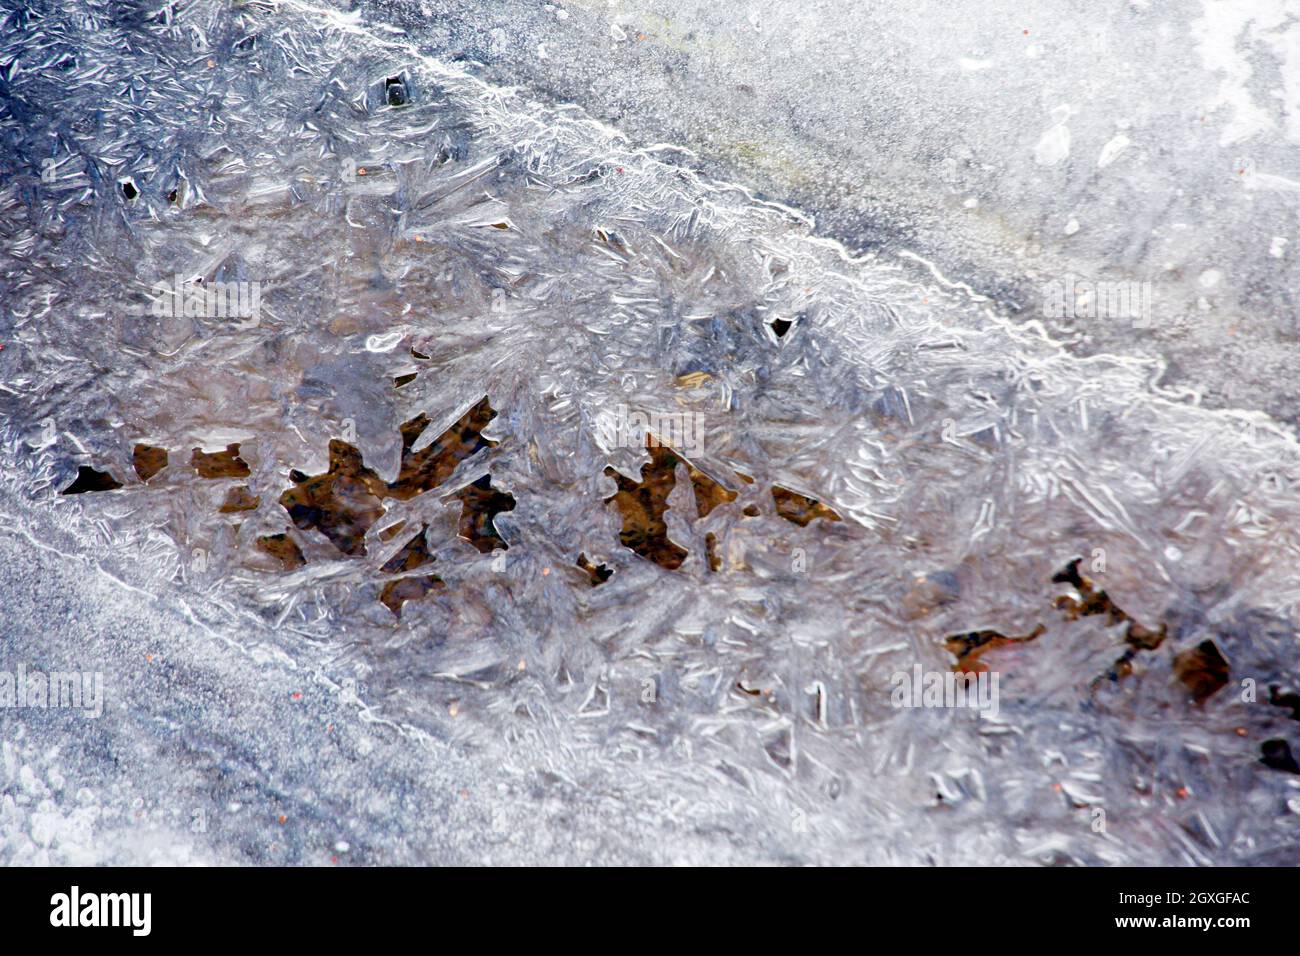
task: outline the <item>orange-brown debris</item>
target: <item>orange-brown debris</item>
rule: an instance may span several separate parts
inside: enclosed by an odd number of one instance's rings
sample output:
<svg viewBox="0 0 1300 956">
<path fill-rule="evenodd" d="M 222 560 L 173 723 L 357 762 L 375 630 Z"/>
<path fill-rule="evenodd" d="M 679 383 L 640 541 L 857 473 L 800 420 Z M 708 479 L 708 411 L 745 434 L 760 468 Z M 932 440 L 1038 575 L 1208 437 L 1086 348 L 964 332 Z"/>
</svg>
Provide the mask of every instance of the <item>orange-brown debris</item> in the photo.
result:
<svg viewBox="0 0 1300 956">
<path fill-rule="evenodd" d="M 449 496 L 462 502 L 462 512 L 459 524 L 459 535 L 468 540 L 482 553 L 488 553 L 496 549 L 508 549 L 508 545 L 500 536 L 492 522 L 496 514 L 515 509 L 516 501 L 512 495 L 492 488 L 490 474 L 485 474 L 471 484 Z"/>
<path fill-rule="evenodd" d="M 380 501 L 385 492 L 385 485 L 376 473 L 365 466 L 359 449 L 339 439 L 332 439 L 329 446 L 329 470 L 325 474 L 309 477 L 296 473 L 293 477 L 301 479 L 298 484 L 281 494 L 279 502 L 288 512 L 295 526 L 301 530 L 319 529 L 343 554 L 362 555 L 366 553 L 364 538 L 367 530 L 386 512 Z"/>
<path fill-rule="evenodd" d="M 679 568 L 688 555 L 687 551 L 669 540 L 664 516 L 668 508 L 667 500 L 675 485 L 675 466 L 680 459 L 670 448 L 652 445 L 648 448 L 652 461 L 642 466 L 640 483 L 630 480 L 611 467 L 605 468 L 605 474 L 615 479 L 619 490 L 604 501 L 614 503 L 624 520 L 619 537 L 620 542 L 635 553 L 669 570 Z"/>
<path fill-rule="evenodd" d="M 293 570 L 303 566 L 306 562 L 301 550 L 296 543 L 285 533 L 280 533 L 260 537 L 256 539 L 255 545 L 257 549 L 280 561 L 285 570 Z"/>
<path fill-rule="evenodd" d="M 818 518 L 823 518 L 829 521 L 841 521 L 840 516 L 833 510 L 815 499 L 798 493 L 780 486 L 773 485 L 772 492 L 778 515 L 802 527 L 806 527 L 810 523 Z"/>
<path fill-rule="evenodd" d="M 1140 624 L 1114 603 L 1104 591 L 1096 589 L 1090 580 L 1079 573 L 1080 559 L 1075 559 L 1052 578 L 1053 583 L 1067 583 L 1076 590 L 1078 597 L 1064 595 L 1055 599 L 1054 606 L 1072 620 L 1090 616 L 1105 616 L 1107 626 L 1126 622 L 1125 641 L 1128 647 L 1105 676 L 1114 681 L 1133 673 L 1132 661 L 1140 651 L 1157 649 L 1166 638 L 1167 626 L 1163 624 L 1157 631 Z M 1022 637 L 1009 637 L 993 630 L 984 630 L 945 637 L 945 648 L 958 658 L 953 670 L 959 672 L 978 672 L 987 668 L 979 659 L 986 651 L 1009 644 L 1033 641 L 1046 631 L 1045 625 L 1039 624 L 1031 633 Z M 1179 675 L 1189 687 L 1198 701 L 1204 700 L 1220 688 L 1227 678 L 1227 665 L 1212 642 L 1207 641 L 1184 657 Z M 1093 687 L 1103 678 L 1093 680 Z"/>
<path fill-rule="evenodd" d="M 580 553 L 576 563 L 578 567 L 587 572 L 592 587 L 596 587 L 609 579 L 613 573 L 612 569 L 603 564 L 596 565 L 588 559 L 584 553 Z"/>
<path fill-rule="evenodd" d="M 1062 595 L 1053 604 L 1059 610 L 1063 610 L 1072 621 L 1086 616 L 1105 615 L 1107 626 L 1126 622 L 1125 641 L 1128 646 L 1106 675 L 1110 680 L 1116 681 L 1133 673 L 1132 662 L 1140 651 L 1157 649 L 1163 642 L 1167 633 L 1167 625 L 1162 624 L 1159 630 L 1152 630 L 1139 623 L 1115 604 L 1104 590 L 1097 590 L 1089 579 L 1080 574 L 1079 567 L 1082 559 L 1076 558 L 1052 578 L 1053 583 L 1068 583 L 1080 594 L 1078 599 Z"/>
<path fill-rule="evenodd" d="M 159 472 L 167 466 L 169 458 L 167 450 L 162 448 L 141 443 L 137 443 L 133 450 L 133 467 L 141 481 L 147 482 Z"/>
<path fill-rule="evenodd" d="M 688 469 L 696 503 L 698 516 L 703 519 L 717 506 L 734 501 L 739 493 L 726 488 L 693 465 L 687 462 Z"/>
<path fill-rule="evenodd" d="M 1076 620 L 1083 616 L 1106 615 L 1108 619 L 1106 624 L 1111 625 L 1128 620 L 1128 615 L 1115 605 L 1106 592 L 1096 590 L 1090 580 L 1082 576 L 1078 570 L 1081 559 L 1076 558 L 1052 578 L 1053 583 L 1068 583 L 1079 593 L 1078 599 L 1065 595 L 1055 598 L 1054 607 L 1065 612 L 1070 620 Z"/>
<path fill-rule="evenodd" d="M 426 535 L 427 525 L 421 525 L 420 530 L 382 566 L 381 571 L 387 574 L 391 574 L 412 571 L 434 560 L 428 549 Z"/>
<path fill-rule="evenodd" d="M 430 419 L 423 413 L 400 426 L 403 446 L 398 479 L 388 485 L 387 495 L 402 500 L 408 500 L 443 483 L 453 472 L 459 463 L 485 448 L 495 447 L 497 442 L 482 438 L 481 431 L 497 415 L 486 396 L 428 446 L 413 452 L 413 447 L 428 425 Z"/>
<path fill-rule="evenodd" d="M 399 616 L 404 603 L 421 599 L 431 591 L 444 586 L 444 582 L 435 575 L 401 578 L 387 583 L 381 591 L 380 600 L 395 615 Z"/>
<path fill-rule="evenodd" d="M 1197 704 L 1201 704 L 1228 683 L 1230 667 L 1213 640 L 1205 640 L 1195 647 L 1175 655 L 1173 666 L 1174 674 L 1187 686 Z"/>
<path fill-rule="evenodd" d="M 723 562 L 717 551 L 717 535 L 709 531 L 706 535 L 705 541 L 706 543 L 706 554 L 709 570 L 715 572 L 721 570 Z"/>
<path fill-rule="evenodd" d="M 219 509 L 219 513 L 232 513 L 255 510 L 260 504 L 260 496 L 254 496 L 246 485 L 232 487 L 228 490 L 223 503 Z"/>
<path fill-rule="evenodd" d="M 949 636 L 945 638 L 945 648 L 958 659 L 952 670 L 960 673 L 978 673 L 987 670 L 987 665 L 979 659 L 987 651 L 1013 644 L 1033 642 L 1046 631 L 1046 626 L 1039 624 L 1029 634 L 1022 636 L 1009 636 L 995 630 L 982 630 Z"/>
<path fill-rule="evenodd" d="M 249 466 L 239 455 L 240 443 L 228 444 L 224 451 L 213 453 L 206 453 L 198 448 L 192 449 L 191 464 L 201 478 L 208 479 L 237 478 L 250 476 Z"/>
<path fill-rule="evenodd" d="M 343 554 L 365 555 L 364 537 L 371 526 L 386 512 L 381 500 L 389 497 L 406 500 L 438 486 L 452 474 L 458 464 L 480 450 L 496 444 L 481 437 L 481 431 L 496 415 L 486 396 L 429 445 L 416 452 L 412 449 L 430 422 L 424 412 L 400 426 L 403 446 L 398 478 L 387 484 L 365 464 L 358 448 L 337 438 L 330 441 L 330 468 L 325 474 L 310 477 L 295 469 L 289 475 L 296 486 L 284 492 L 279 499 L 299 529 L 322 531 Z M 485 536 L 496 536 L 487 515 Z M 489 498 L 487 504 L 499 504 L 501 499 Z"/>
</svg>

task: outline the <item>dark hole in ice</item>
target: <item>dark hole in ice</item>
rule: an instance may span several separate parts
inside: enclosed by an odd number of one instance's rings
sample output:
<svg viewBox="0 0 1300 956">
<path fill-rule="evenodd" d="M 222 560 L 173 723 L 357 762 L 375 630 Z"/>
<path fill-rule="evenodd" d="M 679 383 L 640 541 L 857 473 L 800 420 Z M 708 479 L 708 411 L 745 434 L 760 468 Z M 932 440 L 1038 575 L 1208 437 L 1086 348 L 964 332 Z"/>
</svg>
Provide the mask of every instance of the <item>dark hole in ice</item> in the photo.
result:
<svg viewBox="0 0 1300 956">
<path fill-rule="evenodd" d="M 675 378 L 675 384 L 682 388 L 691 389 L 697 388 L 705 384 L 714 377 L 709 371 L 702 369 L 688 369 L 677 374 Z"/>
<path fill-rule="evenodd" d="M 1290 719 L 1300 720 L 1300 694 L 1290 691 L 1283 691 L 1279 686 L 1271 686 L 1269 703 L 1274 706 L 1291 709 Z"/>
<path fill-rule="evenodd" d="M 78 467 L 78 474 L 74 481 L 60 493 L 64 495 L 69 495 L 90 492 L 113 490 L 121 488 L 122 484 L 106 471 L 100 471 L 92 467 L 83 465 Z"/>
<path fill-rule="evenodd" d="M 1262 756 L 1260 762 L 1272 769 L 1295 774 L 1300 774 L 1300 767 L 1295 758 L 1287 741 L 1279 738 L 1264 741 L 1261 747 Z"/>
<path fill-rule="evenodd" d="M 578 567 L 587 572 L 592 587 L 596 587 L 608 580 L 614 573 L 612 569 L 603 564 L 595 565 L 584 553 L 580 553 L 576 563 Z"/>
<path fill-rule="evenodd" d="M 773 331 L 778 338 L 783 338 L 791 328 L 793 323 L 791 321 L 783 319 L 775 319 L 770 324 Z"/>
<path fill-rule="evenodd" d="M 139 195 L 139 191 L 133 181 L 129 178 L 120 181 L 119 185 L 125 198 L 129 201 L 136 199 Z"/>
<path fill-rule="evenodd" d="M 199 448 L 192 449 L 191 465 L 199 476 L 206 479 L 217 479 L 247 477 L 250 473 L 249 465 L 239 456 L 240 443 L 230 443 L 222 452 L 206 453 Z"/>
<path fill-rule="evenodd" d="M 410 99 L 406 83 L 402 76 L 393 76 L 385 79 L 385 101 L 390 106 L 396 107 L 406 105 Z"/>
<path fill-rule="evenodd" d="M 515 509 L 516 503 L 513 495 L 492 488 L 490 474 L 485 474 L 469 485 L 447 497 L 460 500 L 463 506 L 459 526 L 459 535 L 468 540 L 482 553 L 488 553 L 496 549 L 508 549 L 508 545 L 500 536 L 493 523 L 493 519 L 497 514 Z"/>
<path fill-rule="evenodd" d="M 394 377 L 394 387 L 399 389 L 412 382 L 418 377 L 418 373 L 413 372 Z"/>
<path fill-rule="evenodd" d="M 179 195 L 178 188 L 173 188 L 168 192 L 167 197 L 168 201 L 173 204 L 177 202 Z"/>
<path fill-rule="evenodd" d="M 142 481 L 146 482 L 167 466 L 169 458 L 168 452 L 162 448 L 141 443 L 137 443 L 133 450 L 133 466 L 138 476 Z"/>
</svg>

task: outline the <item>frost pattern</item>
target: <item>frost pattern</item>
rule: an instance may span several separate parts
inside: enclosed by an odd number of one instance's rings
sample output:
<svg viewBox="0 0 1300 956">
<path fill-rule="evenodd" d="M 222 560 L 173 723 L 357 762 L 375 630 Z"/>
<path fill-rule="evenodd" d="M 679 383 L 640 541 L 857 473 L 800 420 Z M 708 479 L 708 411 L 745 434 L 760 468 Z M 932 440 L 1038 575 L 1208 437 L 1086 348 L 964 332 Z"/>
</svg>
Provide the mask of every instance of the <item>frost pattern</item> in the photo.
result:
<svg viewBox="0 0 1300 956">
<path fill-rule="evenodd" d="M 180 604 L 219 634 L 272 625 L 280 653 L 337 681 L 364 681 L 367 713 L 501 758 L 503 781 L 545 770 L 542 786 L 644 806 L 671 831 L 719 828 L 773 860 L 909 862 L 1297 862 L 1288 776 L 1258 762 L 1264 739 L 1300 735 L 1278 707 L 1240 701 L 1239 680 L 1294 688 L 1299 463 L 1294 438 L 1257 414 L 1208 411 L 1160 386 L 1154 364 L 1106 355 L 1082 360 L 911 257 L 849 256 L 796 212 L 695 174 L 682 152 L 637 148 L 612 129 L 423 55 L 398 32 L 297 0 L 230 5 L 204 1 L 125 10 L 103 3 L 40 4 L 8 14 L 3 117 L 3 482 L 32 512 L 130 584 Z M 405 423 L 426 414 L 430 440 L 486 397 L 496 412 L 480 445 L 426 492 L 375 499 L 343 549 L 280 504 L 296 478 L 332 472 L 332 439 L 355 449 L 377 488 L 400 479 Z M 704 415 L 704 452 L 678 464 L 661 520 L 685 559 L 671 569 L 623 547 L 612 467 L 632 485 L 655 457 L 637 442 L 609 443 L 600 423 L 619 408 Z M 1000 717 L 891 707 L 891 673 L 954 666 L 945 637 L 986 628 L 1021 636 L 1045 623 L 1041 637 L 984 656 L 1002 677 Z M 1124 630 L 1103 617 L 1053 614 L 1054 576 L 1077 556 L 1132 619 L 1170 635 L 1123 679 L 1094 684 L 1124 648 Z M 148 293 L 177 276 L 183 283 L 261 283 L 258 316 L 154 315 Z M 1173 656 L 1213 639 L 1232 668 L 1228 687 L 1197 706 L 1177 678 Z M 399 617 L 379 596 L 419 530 L 441 587 L 407 586 Z M 463 536 L 462 512 L 483 476 L 515 502 L 489 518 L 505 549 Z M 843 520 L 785 521 L 773 487 L 816 500 Z M 107 470 L 123 488 L 61 497 L 82 465 Z M 137 444 L 169 451 L 168 466 L 143 483 L 132 465 Z M 694 497 L 692 467 L 737 496 L 705 510 Z M 275 561 L 258 540 L 290 535 L 302 559 Z M 231 450 L 247 467 L 205 476 L 196 464 Z M 31 844 L 5 842 L 0 857 L 32 859 Z M 587 564 L 612 570 L 595 588 Z"/>
</svg>

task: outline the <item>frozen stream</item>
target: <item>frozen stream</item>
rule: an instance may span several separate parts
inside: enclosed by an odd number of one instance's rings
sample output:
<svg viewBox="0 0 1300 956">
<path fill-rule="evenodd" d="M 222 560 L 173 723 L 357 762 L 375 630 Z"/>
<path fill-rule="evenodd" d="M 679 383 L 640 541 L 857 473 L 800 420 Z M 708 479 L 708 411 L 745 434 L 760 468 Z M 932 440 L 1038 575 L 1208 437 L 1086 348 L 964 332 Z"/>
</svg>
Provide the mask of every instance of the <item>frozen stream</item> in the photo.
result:
<svg viewBox="0 0 1300 956">
<path fill-rule="evenodd" d="M 1300 748 L 1300 727 L 1282 701 L 1296 686 L 1298 455 L 1286 390 L 1270 377 L 1287 357 L 1285 258 L 1243 251 L 1273 229 L 1228 211 L 1214 262 L 1155 272 L 1167 249 L 1124 253 L 1083 231 L 1080 250 L 1042 241 L 1028 268 L 985 216 L 951 214 L 926 187 L 950 167 L 902 120 L 895 135 L 909 175 L 862 167 L 877 204 L 825 193 L 827 178 L 693 141 L 668 86 L 613 116 L 594 82 L 584 97 L 547 71 L 641 42 L 652 62 L 620 69 L 630 84 L 650 84 L 677 22 L 654 53 L 647 9 L 527 7 L 505 25 L 470 28 L 462 15 L 405 5 L 343 11 L 307 3 L 41 4 L 8 14 L 0 56 L 0 203 L 4 232 L 1 281 L 0 670 L 95 672 L 103 678 L 103 715 L 34 707 L 0 710 L 0 859 L 9 862 L 470 862 L 1299 863 L 1300 789 L 1276 742 Z M 1153 326 L 1180 353 L 1172 376 L 1135 327 L 1044 320 L 1026 296 L 1067 271 L 1158 284 L 1157 300 L 1245 316 L 1212 382 L 1188 371 L 1216 358 L 1207 324 Z M 1040 130 L 971 196 L 1017 243 L 1067 209 L 1040 180 L 1015 204 L 1017 166 L 1059 167 L 1063 136 Z M 890 675 L 967 663 L 999 674 L 998 714 L 892 706 Z M 673 454 L 649 454 L 618 425 L 642 413 L 685 425 Z M 1083 222 L 1128 221 L 1097 189 L 1067 206 Z M 813 134 L 779 125 L 769 149 L 819 155 Z M 751 125 L 716 95 L 697 103 L 734 137 Z M 702 83 L 749 40 L 674 70 Z M 1253 179 L 1255 207 L 1280 216 L 1288 186 Z M 788 26 L 770 6 L 735 21 L 759 34 Z M 863 82 L 917 84 L 906 56 Z M 216 315 L 214 291 L 233 284 L 249 296 Z M 550 52 L 523 62 L 515 32 L 532 37 Z M 1075 143 L 1103 134 L 1063 115 Z M 996 630 L 989 647 L 952 641 Z"/>
</svg>

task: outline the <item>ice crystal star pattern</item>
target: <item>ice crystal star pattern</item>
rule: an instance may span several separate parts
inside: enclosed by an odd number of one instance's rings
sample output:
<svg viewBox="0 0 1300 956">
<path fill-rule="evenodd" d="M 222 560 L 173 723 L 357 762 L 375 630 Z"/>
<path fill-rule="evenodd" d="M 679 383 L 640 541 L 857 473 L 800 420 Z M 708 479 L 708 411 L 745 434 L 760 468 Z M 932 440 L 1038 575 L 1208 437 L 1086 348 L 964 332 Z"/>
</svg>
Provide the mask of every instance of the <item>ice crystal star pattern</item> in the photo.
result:
<svg viewBox="0 0 1300 956">
<path fill-rule="evenodd" d="M 250 820 L 244 801 L 291 801 L 344 828 L 359 860 L 550 859 L 998 863 L 1296 862 L 1292 743 L 1299 727 L 1265 689 L 1295 689 L 1294 582 L 1300 467 L 1292 435 L 1261 416 L 1207 409 L 1160 385 L 1154 364 L 1110 354 L 1083 358 L 907 256 L 851 256 L 799 214 L 697 173 L 680 150 L 637 147 L 607 125 L 481 80 L 395 31 L 327 6 L 197 1 L 148 11 L 97 3 L 38 4 L 10 14 L 3 44 L 4 377 L 0 483 L 21 560 L 75 595 L 103 629 L 65 640 L 35 606 L 4 622 L 17 647 L 100 655 L 120 678 L 104 731 L 152 745 L 160 712 L 188 750 L 131 751 L 123 765 L 158 775 L 165 833 L 197 808 L 230 824 L 193 837 L 202 856 L 304 861 L 339 838 L 313 823 L 292 836 Z M 1134 621 L 1168 628 L 1160 644 L 1131 657 L 1125 680 L 1095 682 L 1129 647 L 1108 614 L 1056 615 L 1050 634 L 989 648 L 979 662 L 1000 674 L 999 717 L 890 705 L 890 673 L 952 668 L 951 634 L 1032 634 L 1060 568 L 1099 551 L 1105 562 L 1087 575 Z M 3 784 L 28 798 L 3 807 L 4 859 L 48 858 L 77 812 L 29 768 L 47 769 L 28 739 L 88 740 L 33 715 Z M 260 284 L 259 321 L 147 313 L 147 290 L 175 275 Z M 617 407 L 703 415 L 704 455 L 605 443 L 599 420 Z M 198 635 L 191 649 L 163 628 L 176 680 L 146 672 L 119 605 L 146 595 Z M 425 535 L 419 570 L 400 560 L 383 534 L 399 521 Z M 629 542 L 617 495 L 638 495 L 654 535 Z M 78 771 L 110 801 L 123 799 L 88 743 Z M 478 493 L 493 494 L 490 519 L 461 522 Z M 233 480 L 260 504 L 224 515 Z M 323 773 L 315 755 L 336 731 L 341 755 Z M 103 855 L 132 858 L 116 827 Z M 285 675 L 312 680 L 292 706 Z M 139 444 L 177 457 L 140 462 Z"/>
</svg>

